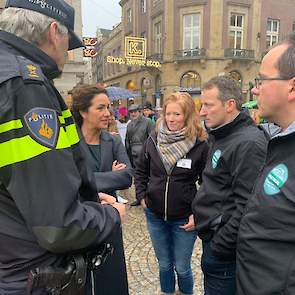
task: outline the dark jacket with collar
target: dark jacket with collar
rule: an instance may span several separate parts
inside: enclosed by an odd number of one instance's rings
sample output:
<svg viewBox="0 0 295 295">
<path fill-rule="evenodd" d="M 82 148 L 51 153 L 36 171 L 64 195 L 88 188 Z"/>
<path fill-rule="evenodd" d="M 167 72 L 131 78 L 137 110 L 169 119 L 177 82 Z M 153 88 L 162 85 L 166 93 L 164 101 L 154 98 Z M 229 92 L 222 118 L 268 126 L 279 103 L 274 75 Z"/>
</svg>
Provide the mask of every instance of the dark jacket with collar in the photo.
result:
<svg viewBox="0 0 295 295">
<path fill-rule="evenodd" d="M 135 167 L 135 163 L 136 163 L 144 143 L 153 129 L 154 129 L 155 125 L 151 120 L 141 115 L 138 119 L 130 121 L 127 126 L 126 136 L 125 141 L 125 146 L 131 163 L 132 163 L 133 167 Z"/>
<path fill-rule="evenodd" d="M 210 131 L 210 149 L 207 163 L 203 173 L 203 183 L 200 188 L 193 203 L 193 210 L 197 228 L 200 238 L 204 240 L 211 240 L 211 247 L 214 254 L 234 259 L 236 250 L 236 243 L 238 230 L 240 221 L 245 205 L 250 197 L 254 183 L 265 158 L 267 139 L 263 131 L 258 128 L 248 114 L 241 112 L 232 122 L 218 128 Z"/>
<path fill-rule="evenodd" d="M 252 294 L 259 295 L 291 295 L 295 294 L 295 192 L 295 125 L 293 122 L 293 129 L 286 133 L 274 136 L 270 141 L 268 145 L 266 161 L 259 174 L 251 200 L 247 204 L 240 226 L 237 249 L 237 295 L 244 295 Z"/>
<path fill-rule="evenodd" d="M 87 147 L 80 140 L 72 117 L 64 101 L 55 88 L 51 80 L 57 77 L 60 73 L 54 61 L 42 51 L 24 40 L 6 32 L 0 31 L 0 174 L 0 294 L 25 294 L 26 282 L 29 271 L 38 267 L 56 264 L 70 252 L 84 249 L 91 246 L 96 246 L 105 240 L 120 223 L 119 213 L 111 206 L 102 206 L 96 202 L 97 194 L 93 173 L 86 163 L 85 155 Z"/>
<path fill-rule="evenodd" d="M 201 141 L 197 139 L 195 144 L 191 150 L 187 153 L 186 158 L 192 160 L 190 169 L 178 167 L 175 165 L 170 175 L 167 174 L 160 155 L 157 149 L 157 144 L 156 133 L 154 130 L 145 143 L 141 152 L 138 163 L 136 167 L 135 176 L 136 197 L 139 201 L 144 198 L 148 208 L 152 210 L 156 214 L 166 220 L 173 220 L 187 217 L 192 214 L 191 204 L 197 191 L 196 183 L 200 178 L 206 162 L 208 149 L 207 141 Z"/>
<path fill-rule="evenodd" d="M 96 185 L 99 192 L 102 192 L 114 195 L 115 191 L 129 188 L 132 184 L 132 178 L 133 170 L 130 163 L 126 150 L 123 144 L 119 135 L 113 135 L 106 131 L 102 131 L 100 137 L 101 160 L 100 171 L 94 173 Z M 126 168 L 121 170 L 116 171 L 112 171 L 112 163 L 116 160 L 120 163 L 126 164 Z M 93 164 L 93 159 L 89 158 L 91 164 L 92 162 L 92 170 L 95 171 L 95 167 Z"/>
</svg>

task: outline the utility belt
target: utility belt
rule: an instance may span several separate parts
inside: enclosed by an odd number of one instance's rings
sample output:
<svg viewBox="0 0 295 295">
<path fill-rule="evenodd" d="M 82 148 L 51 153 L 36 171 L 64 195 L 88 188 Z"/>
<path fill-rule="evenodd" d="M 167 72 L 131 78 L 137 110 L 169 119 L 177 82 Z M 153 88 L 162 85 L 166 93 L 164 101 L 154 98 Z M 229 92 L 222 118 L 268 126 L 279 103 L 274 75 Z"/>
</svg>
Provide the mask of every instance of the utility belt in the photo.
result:
<svg viewBox="0 0 295 295">
<path fill-rule="evenodd" d="M 32 294 L 33 290 L 37 288 L 44 288 L 51 295 L 85 295 L 85 289 L 87 273 L 89 270 L 92 274 L 91 278 L 93 279 L 93 271 L 97 269 L 103 265 L 108 257 L 113 254 L 113 246 L 107 242 L 97 249 L 87 252 L 84 254 L 77 254 L 69 256 L 64 266 L 62 267 L 54 267 L 50 266 L 37 268 L 30 271 L 28 278 L 27 287 L 28 294 Z"/>
</svg>

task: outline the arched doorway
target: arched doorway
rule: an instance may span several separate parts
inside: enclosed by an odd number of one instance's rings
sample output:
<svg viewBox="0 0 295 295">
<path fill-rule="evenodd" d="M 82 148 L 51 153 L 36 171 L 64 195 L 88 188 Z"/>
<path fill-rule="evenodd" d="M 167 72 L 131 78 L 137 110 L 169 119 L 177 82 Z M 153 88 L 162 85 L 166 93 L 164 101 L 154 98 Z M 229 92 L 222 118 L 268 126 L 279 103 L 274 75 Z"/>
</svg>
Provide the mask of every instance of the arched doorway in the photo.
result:
<svg viewBox="0 0 295 295">
<path fill-rule="evenodd" d="M 193 71 L 189 71 L 185 73 L 184 73 L 182 77 L 181 78 L 180 84 L 181 88 L 196 89 L 201 89 L 201 79 L 200 75 L 197 72 Z"/>
<path fill-rule="evenodd" d="M 153 98 L 154 99 L 153 104 L 156 106 L 162 106 L 163 104 L 163 96 L 161 91 L 162 81 L 161 76 L 159 75 L 157 75 L 155 79 L 155 94 Z M 157 102 L 158 100 L 158 104 Z"/>
<path fill-rule="evenodd" d="M 145 79 L 147 78 L 142 78 L 141 80 L 141 84 L 139 85 L 141 85 L 140 90 L 141 98 L 141 102 L 143 105 L 146 100 L 146 96 L 147 96 L 146 92 L 147 92 L 145 84 Z"/>
<path fill-rule="evenodd" d="M 242 80 L 242 76 L 238 71 L 234 70 L 230 72 L 229 71 L 229 76 L 240 84 L 241 87 L 243 82 Z"/>
</svg>

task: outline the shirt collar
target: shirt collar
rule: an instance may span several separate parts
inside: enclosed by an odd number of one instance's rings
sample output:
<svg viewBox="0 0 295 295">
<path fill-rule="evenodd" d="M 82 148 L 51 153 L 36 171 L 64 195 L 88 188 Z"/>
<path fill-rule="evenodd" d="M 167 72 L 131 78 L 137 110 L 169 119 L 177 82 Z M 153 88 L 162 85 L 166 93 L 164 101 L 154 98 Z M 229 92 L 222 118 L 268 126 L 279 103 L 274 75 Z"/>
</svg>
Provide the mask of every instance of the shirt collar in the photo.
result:
<svg viewBox="0 0 295 295">
<path fill-rule="evenodd" d="M 16 54 L 23 56 L 38 64 L 41 68 L 46 77 L 51 80 L 56 78 L 61 75 L 61 71 L 59 70 L 55 61 L 39 48 L 23 39 L 16 36 L 16 35 L 9 33 L 5 31 L 0 31 L 0 40 L 7 44 L 10 50 Z"/>
</svg>

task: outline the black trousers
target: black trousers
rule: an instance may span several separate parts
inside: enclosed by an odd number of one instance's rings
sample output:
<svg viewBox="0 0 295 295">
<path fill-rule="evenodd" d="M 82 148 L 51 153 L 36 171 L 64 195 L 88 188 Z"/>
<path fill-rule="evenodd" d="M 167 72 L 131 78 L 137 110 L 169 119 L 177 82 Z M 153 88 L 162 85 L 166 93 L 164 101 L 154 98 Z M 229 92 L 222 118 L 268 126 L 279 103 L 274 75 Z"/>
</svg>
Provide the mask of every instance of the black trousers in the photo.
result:
<svg viewBox="0 0 295 295">
<path fill-rule="evenodd" d="M 114 232 L 107 242 L 111 243 L 114 247 L 114 251 L 113 255 L 109 256 L 105 262 L 101 267 L 94 271 L 95 291 L 95 295 L 129 295 L 128 286 L 126 266 L 125 259 L 123 243 L 122 232 L 121 226 L 119 229 Z M 92 295 L 92 291 L 91 280 L 90 274 L 88 274 L 87 281 L 87 295 Z"/>
</svg>

